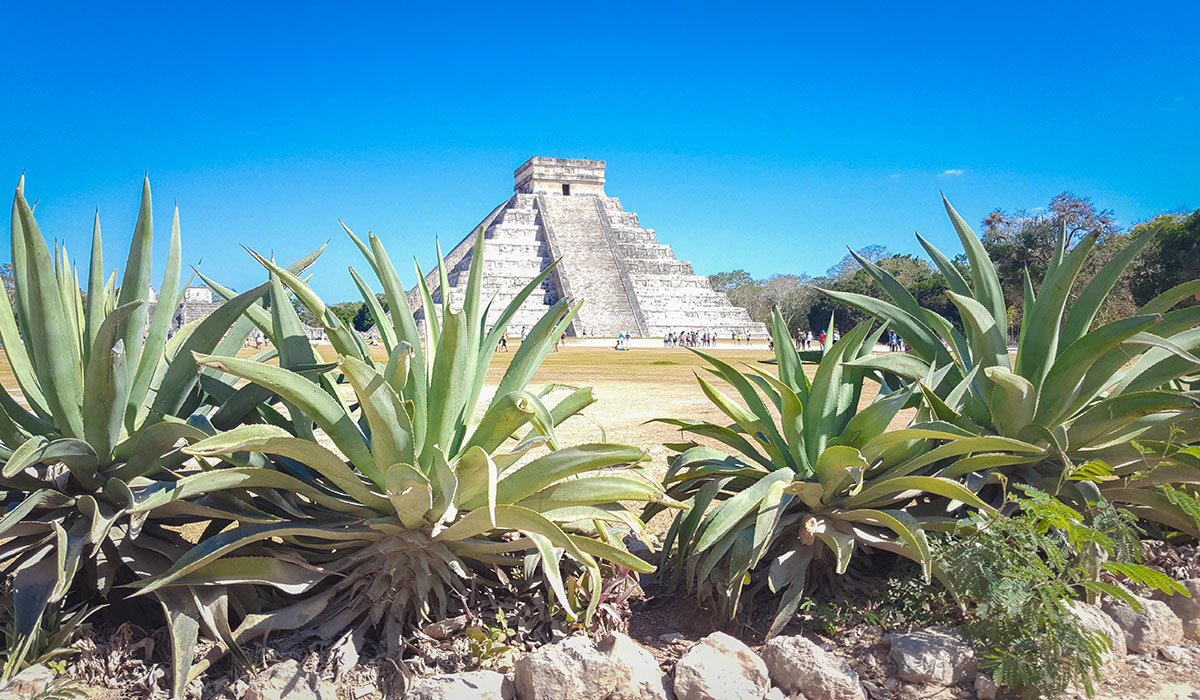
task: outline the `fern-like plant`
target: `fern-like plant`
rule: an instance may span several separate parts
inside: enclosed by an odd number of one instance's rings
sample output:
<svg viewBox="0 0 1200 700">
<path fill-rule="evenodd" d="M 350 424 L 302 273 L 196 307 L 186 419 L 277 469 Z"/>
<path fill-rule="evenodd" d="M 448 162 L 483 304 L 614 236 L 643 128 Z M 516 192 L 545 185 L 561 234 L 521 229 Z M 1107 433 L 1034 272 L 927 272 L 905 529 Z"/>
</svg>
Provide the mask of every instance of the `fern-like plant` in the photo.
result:
<svg viewBox="0 0 1200 700">
<path fill-rule="evenodd" d="M 1115 596 L 1137 607 L 1139 603 L 1119 586 L 1099 580 L 1098 569 L 1174 594 L 1187 594 L 1183 587 L 1166 575 L 1126 557 L 1137 557 L 1135 520 L 1105 501 L 1090 503 L 1086 512 L 1077 510 L 1051 495 L 1030 486 L 1017 486 L 1023 494 L 1007 504 L 1006 510 L 1017 510 L 1014 516 L 981 513 L 960 523 L 935 550 L 938 564 L 970 619 L 967 629 L 980 647 L 984 668 L 990 671 L 998 685 L 1007 686 L 1027 698 L 1054 697 L 1075 684 L 1091 695 L 1110 641 L 1101 634 L 1083 627 L 1071 610 L 1070 602 L 1087 593 Z"/>
</svg>

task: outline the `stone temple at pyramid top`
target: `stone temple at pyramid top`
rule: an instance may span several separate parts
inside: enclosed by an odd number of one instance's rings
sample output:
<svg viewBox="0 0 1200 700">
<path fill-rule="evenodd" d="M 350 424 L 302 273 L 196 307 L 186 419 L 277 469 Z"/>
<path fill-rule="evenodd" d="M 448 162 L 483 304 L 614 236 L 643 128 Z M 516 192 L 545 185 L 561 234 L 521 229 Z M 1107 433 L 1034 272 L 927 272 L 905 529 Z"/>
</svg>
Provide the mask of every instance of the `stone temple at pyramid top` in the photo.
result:
<svg viewBox="0 0 1200 700">
<path fill-rule="evenodd" d="M 493 320 L 528 282 L 558 259 L 558 266 L 522 305 L 510 324 L 511 333 L 532 327 L 550 307 L 565 297 L 585 302 L 567 332 L 574 336 L 611 337 L 623 332 L 638 337 L 658 337 L 675 331 L 708 331 L 725 338 L 734 332 L 759 337 L 767 335 L 765 325 L 752 321 L 746 310 L 732 305 L 725 294 L 713 290 L 707 278 L 695 274 L 690 264 L 676 258 L 671 247 L 660 243 L 653 229 L 642 228 L 636 213 L 625 211 L 619 199 L 605 194 L 605 161 L 579 159 L 532 157 L 515 171 L 514 195 L 496 208 L 445 257 L 451 305 L 462 304 L 478 232 L 482 231 L 486 241 L 483 269 L 483 298 L 494 298 L 488 320 Z M 436 303 L 443 297 L 436 269 L 425 278 Z M 420 306 L 420 296 L 415 289 L 408 296 L 415 311 Z"/>
<path fill-rule="evenodd" d="M 516 170 L 514 191 L 518 194 L 539 194 L 575 196 L 582 195 L 592 195 L 604 197 L 605 170 L 606 162 L 593 160 L 537 157 L 533 157 Z"/>
</svg>

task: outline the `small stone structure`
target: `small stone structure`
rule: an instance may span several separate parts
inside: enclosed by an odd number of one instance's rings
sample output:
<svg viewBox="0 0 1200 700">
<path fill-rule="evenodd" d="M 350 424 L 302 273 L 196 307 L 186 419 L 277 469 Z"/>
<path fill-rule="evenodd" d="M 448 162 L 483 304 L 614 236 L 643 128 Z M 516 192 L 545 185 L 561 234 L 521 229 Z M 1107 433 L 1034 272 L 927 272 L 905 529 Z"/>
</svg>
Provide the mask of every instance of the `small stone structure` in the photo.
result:
<svg viewBox="0 0 1200 700">
<path fill-rule="evenodd" d="M 483 295 L 486 300 L 496 293 L 489 320 L 495 320 L 516 293 L 557 258 L 562 262 L 523 305 L 508 327 L 513 331 L 532 326 L 555 303 L 565 296 L 584 301 L 584 306 L 567 332 L 573 336 L 613 337 L 622 332 L 648 338 L 682 330 L 711 331 L 724 338 L 735 332 L 761 337 L 768 333 L 762 323 L 753 322 L 745 309 L 732 306 L 725 294 L 713 290 L 707 278 L 695 274 L 689 263 L 677 259 L 669 245 L 660 244 L 653 229 L 642 228 L 636 213 L 624 211 L 619 199 L 605 195 L 605 161 L 534 157 L 515 170 L 514 196 L 493 210 L 446 258 L 452 305 L 462 304 L 477 233 L 482 230 L 487 242 L 483 272 Z M 437 270 L 425 277 L 435 301 L 442 300 Z M 413 310 L 421 309 L 416 289 L 408 294 Z"/>
<path fill-rule="evenodd" d="M 222 305 L 223 301 L 213 290 L 206 286 L 198 285 L 185 288 L 182 301 L 176 310 L 170 324 L 169 329 L 172 333 L 177 331 L 183 326 L 193 321 L 205 318 L 211 314 Z M 149 291 L 149 301 L 150 305 L 147 322 L 153 318 L 159 299 L 156 291 L 151 287 Z"/>
</svg>

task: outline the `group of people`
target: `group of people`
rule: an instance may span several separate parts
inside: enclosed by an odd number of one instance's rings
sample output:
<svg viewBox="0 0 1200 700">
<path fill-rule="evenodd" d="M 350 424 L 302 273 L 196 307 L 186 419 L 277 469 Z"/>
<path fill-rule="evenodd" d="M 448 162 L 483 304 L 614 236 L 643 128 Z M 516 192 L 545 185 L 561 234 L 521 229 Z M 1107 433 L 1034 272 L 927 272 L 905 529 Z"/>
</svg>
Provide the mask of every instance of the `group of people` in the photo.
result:
<svg viewBox="0 0 1200 700">
<path fill-rule="evenodd" d="M 708 332 L 701 332 L 693 330 L 668 333 L 664 338 L 664 347 L 670 348 L 683 347 L 687 348 L 694 347 L 710 347 L 715 340 L 715 336 Z"/>
<path fill-rule="evenodd" d="M 887 342 L 890 352 L 899 352 L 907 350 L 904 343 L 898 334 L 893 331 L 889 330 L 887 334 Z"/>
<path fill-rule="evenodd" d="M 798 350 L 805 350 L 812 349 L 814 342 L 818 348 L 823 347 L 829 338 L 828 329 L 823 329 L 818 334 L 810 330 L 798 330 L 795 336 L 795 345 Z M 832 341 L 836 343 L 840 338 L 840 332 L 835 328 L 832 333 Z"/>
</svg>

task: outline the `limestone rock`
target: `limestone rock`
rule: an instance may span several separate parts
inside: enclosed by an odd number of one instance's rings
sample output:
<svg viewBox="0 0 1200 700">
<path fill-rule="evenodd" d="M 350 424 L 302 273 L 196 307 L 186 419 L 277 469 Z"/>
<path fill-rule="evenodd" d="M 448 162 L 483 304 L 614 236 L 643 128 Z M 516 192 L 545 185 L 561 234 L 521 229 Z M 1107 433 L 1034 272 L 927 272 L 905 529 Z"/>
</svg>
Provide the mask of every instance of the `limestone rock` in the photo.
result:
<svg viewBox="0 0 1200 700">
<path fill-rule="evenodd" d="M 1106 613 L 1098 607 L 1082 601 L 1069 601 L 1067 605 L 1072 614 L 1084 629 L 1099 633 L 1108 639 L 1111 644 L 1110 650 L 1102 655 L 1102 663 L 1106 664 L 1112 660 L 1124 657 L 1127 653 L 1125 636 L 1120 626 Z"/>
<path fill-rule="evenodd" d="M 762 655 L 772 682 L 788 694 L 802 692 L 808 700 L 865 700 L 865 695 L 857 675 L 844 660 L 824 650 L 808 639 L 798 635 L 772 638 L 763 648 Z"/>
<path fill-rule="evenodd" d="M 616 664 L 618 678 L 616 686 L 607 700 L 674 700 L 675 696 L 673 690 L 670 676 L 662 672 L 657 661 L 651 653 L 625 634 L 618 632 L 609 635 L 598 647 Z"/>
<path fill-rule="evenodd" d="M 1153 597 L 1164 602 L 1182 621 L 1184 626 L 1184 637 L 1200 640 L 1200 578 L 1186 579 L 1180 582 L 1190 594 L 1190 598 L 1179 594 L 1171 595 L 1156 591 Z"/>
<path fill-rule="evenodd" d="M 43 692 L 47 686 L 54 680 L 55 676 L 54 672 L 46 666 L 38 664 L 26 668 L 13 677 L 3 688 L 3 695 L 22 698 L 36 695 Z"/>
<path fill-rule="evenodd" d="M 331 682 L 324 681 L 316 674 L 302 669 L 298 661 L 292 659 L 272 665 L 253 679 L 240 700 L 276 700 L 280 698 L 291 700 L 337 700 L 337 690 Z"/>
<path fill-rule="evenodd" d="M 977 700 L 996 700 L 998 693 L 998 687 L 991 677 L 984 674 L 980 674 L 975 678 L 974 687 Z"/>
<path fill-rule="evenodd" d="M 1182 621 L 1164 602 L 1134 596 L 1143 607 L 1140 613 L 1136 612 L 1124 602 L 1114 599 L 1106 600 L 1102 609 L 1114 620 L 1124 633 L 1127 647 L 1131 652 L 1152 654 L 1163 646 L 1177 644 L 1182 641 L 1183 635 Z"/>
<path fill-rule="evenodd" d="M 1188 620 L 1183 621 L 1182 625 L 1184 636 L 1190 639 L 1196 640 L 1200 640 L 1200 618 Z"/>
<path fill-rule="evenodd" d="M 789 696 L 785 694 L 778 688 L 772 686 L 762 700 L 789 700 Z"/>
<path fill-rule="evenodd" d="M 957 631 L 949 628 L 935 627 L 910 633 L 889 635 L 885 638 L 891 640 L 891 657 L 897 663 L 900 680 L 943 686 L 955 685 L 971 678 L 979 667 L 971 644 Z"/>
<path fill-rule="evenodd" d="M 1190 660 L 1191 656 L 1187 649 L 1181 646 L 1172 645 L 1163 647 L 1159 650 L 1159 655 L 1168 662 L 1175 663 L 1182 663 Z"/>
<path fill-rule="evenodd" d="M 439 675 L 427 678 L 417 679 L 404 695 L 404 700 L 514 700 L 517 694 L 512 682 L 499 673 L 487 669 L 463 673 Z"/>
<path fill-rule="evenodd" d="M 443 640 L 448 639 L 457 634 L 466 628 L 468 620 L 466 615 L 462 615 L 455 617 L 442 620 L 426 625 L 421 631 L 437 640 Z"/>
<path fill-rule="evenodd" d="M 764 662 L 745 644 L 722 632 L 715 632 L 691 646 L 678 661 L 675 668 L 673 689 L 678 700 L 727 700 L 733 698 L 744 700 L 762 700 L 769 687 L 768 674 Z"/>
<path fill-rule="evenodd" d="M 521 700 L 602 700 L 608 696 L 618 683 L 618 667 L 608 655 L 600 652 L 587 636 L 577 635 L 553 644 L 547 645 L 517 660 L 514 666 L 516 690 Z"/>
</svg>

